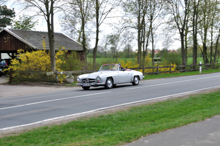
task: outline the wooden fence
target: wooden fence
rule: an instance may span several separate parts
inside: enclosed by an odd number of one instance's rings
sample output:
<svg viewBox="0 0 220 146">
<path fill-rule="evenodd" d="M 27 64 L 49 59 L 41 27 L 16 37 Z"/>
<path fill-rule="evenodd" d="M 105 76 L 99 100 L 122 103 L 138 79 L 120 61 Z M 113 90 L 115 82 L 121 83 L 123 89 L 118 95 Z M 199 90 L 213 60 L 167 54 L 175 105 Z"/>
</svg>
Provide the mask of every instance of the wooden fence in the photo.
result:
<svg viewBox="0 0 220 146">
<path fill-rule="evenodd" d="M 215 69 L 220 68 L 220 63 L 215 63 L 211 64 L 198 64 L 194 66 L 192 65 L 183 65 L 177 66 L 175 71 L 173 71 L 171 70 L 175 67 L 173 66 L 163 66 L 161 67 L 157 66 L 153 67 L 137 68 L 129 68 L 135 70 L 140 70 L 146 75 L 158 74 L 167 73 L 180 72 L 197 71 L 199 70 L 199 66 L 202 66 L 203 69 L 211 69 L 209 68 Z M 32 81 L 42 81 L 53 82 L 58 81 L 58 80 L 57 76 L 61 74 L 66 74 L 64 75 L 71 74 L 75 77 L 75 80 L 77 76 L 81 74 L 87 73 L 91 73 L 96 71 L 98 70 L 83 70 L 81 71 L 67 71 L 57 72 L 53 73 L 53 72 L 30 71 L 17 71 L 18 73 L 25 74 L 35 74 L 47 76 L 51 77 L 49 78 L 35 78 L 33 77 L 32 79 L 22 78 L 18 79 L 21 81 L 31 80 Z M 13 78 L 12 74 L 15 73 L 11 70 L 9 73 L 9 83 L 12 83 L 13 79 Z M 146 71 L 147 69 L 151 69 L 156 70 L 153 72 L 145 73 L 145 69 Z M 166 71 L 158 71 L 161 69 L 166 69 Z"/>
<path fill-rule="evenodd" d="M 131 68 L 129 69 L 138 70 L 142 70 L 142 73 L 146 75 L 154 74 L 169 73 L 175 72 L 177 71 L 172 71 L 173 66 L 164 66 L 160 67 L 157 65 L 156 67 L 152 67 L 138 68 Z M 157 71 L 153 72 L 145 73 L 145 69 L 146 71 L 148 69 L 152 69 Z M 167 69 L 170 71 L 159 71 L 159 69 Z"/>
<path fill-rule="evenodd" d="M 202 68 L 207 70 L 208 69 L 215 69 L 220 68 L 220 63 L 213 63 L 211 64 L 205 64 L 189 65 L 181 65 L 177 66 L 175 71 L 172 71 L 172 68 L 175 66 L 166 66 L 158 67 L 158 64 L 156 67 L 152 67 L 138 68 L 129 68 L 131 69 L 138 70 L 142 70 L 142 71 L 145 75 L 156 74 L 169 73 L 178 72 L 182 72 L 197 71 L 199 70 L 199 66 L 202 66 Z M 144 73 L 146 69 L 156 69 L 156 71 L 155 72 L 145 73 Z M 165 68 L 169 70 L 170 71 L 160 71 L 158 70 L 163 68 Z"/>
</svg>

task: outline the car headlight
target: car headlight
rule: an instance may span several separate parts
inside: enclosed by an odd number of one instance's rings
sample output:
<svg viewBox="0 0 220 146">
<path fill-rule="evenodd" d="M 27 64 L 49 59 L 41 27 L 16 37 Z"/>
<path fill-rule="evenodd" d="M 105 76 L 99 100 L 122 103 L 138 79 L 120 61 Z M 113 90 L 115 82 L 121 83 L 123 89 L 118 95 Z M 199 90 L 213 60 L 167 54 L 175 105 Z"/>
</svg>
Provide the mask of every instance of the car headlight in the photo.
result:
<svg viewBox="0 0 220 146">
<path fill-rule="evenodd" d="M 77 81 L 78 83 L 82 81 L 81 80 L 78 76 L 77 78 Z"/>
<path fill-rule="evenodd" d="M 101 83 L 102 81 L 100 77 L 98 76 L 96 79 L 97 84 L 98 83 Z"/>
</svg>

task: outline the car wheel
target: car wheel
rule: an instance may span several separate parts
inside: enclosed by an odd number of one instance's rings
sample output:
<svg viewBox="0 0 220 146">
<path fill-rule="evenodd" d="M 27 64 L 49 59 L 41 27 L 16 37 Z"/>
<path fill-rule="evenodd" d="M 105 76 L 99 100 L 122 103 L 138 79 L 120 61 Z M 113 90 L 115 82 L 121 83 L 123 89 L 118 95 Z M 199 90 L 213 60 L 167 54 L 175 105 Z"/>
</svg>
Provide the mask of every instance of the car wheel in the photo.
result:
<svg viewBox="0 0 220 146">
<path fill-rule="evenodd" d="M 89 90 L 91 88 L 89 87 L 81 87 L 85 90 Z"/>
<path fill-rule="evenodd" d="M 132 83 L 134 85 L 138 85 L 139 83 L 139 77 L 137 76 L 135 76 Z"/>
<path fill-rule="evenodd" d="M 105 88 L 109 89 L 113 87 L 113 82 L 112 78 L 107 78 L 105 86 Z"/>
</svg>

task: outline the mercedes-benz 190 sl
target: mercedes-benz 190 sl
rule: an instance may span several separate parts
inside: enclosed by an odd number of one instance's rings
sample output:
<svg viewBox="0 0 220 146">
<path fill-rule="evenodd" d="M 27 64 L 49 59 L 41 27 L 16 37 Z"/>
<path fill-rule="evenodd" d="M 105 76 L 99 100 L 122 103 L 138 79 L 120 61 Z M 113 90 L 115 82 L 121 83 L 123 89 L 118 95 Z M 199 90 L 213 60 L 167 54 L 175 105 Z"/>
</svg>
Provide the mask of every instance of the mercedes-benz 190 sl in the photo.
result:
<svg viewBox="0 0 220 146">
<path fill-rule="evenodd" d="M 77 77 L 77 86 L 81 86 L 84 90 L 89 90 L 91 86 L 95 87 L 99 86 L 103 86 L 108 89 L 114 87 L 118 84 L 128 83 L 132 83 L 134 85 L 138 85 L 140 80 L 142 80 L 144 77 L 142 73 L 141 72 L 129 69 L 125 69 L 119 64 L 105 64 L 101 66 L 98 72 L 96 72 L 89 74 L 84 74 Z"/>
</svg>

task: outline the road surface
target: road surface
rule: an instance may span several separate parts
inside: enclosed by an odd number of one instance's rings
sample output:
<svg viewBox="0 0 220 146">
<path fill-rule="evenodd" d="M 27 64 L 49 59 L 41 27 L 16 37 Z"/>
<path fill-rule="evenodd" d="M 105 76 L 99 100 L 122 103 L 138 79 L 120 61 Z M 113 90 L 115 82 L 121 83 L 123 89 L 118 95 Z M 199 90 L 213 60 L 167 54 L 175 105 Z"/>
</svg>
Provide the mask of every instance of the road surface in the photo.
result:
<svg viewBox="0 0 220 146">
<path fill-rule="evenodd" d="M 138 86 L 132 86 L 132 84 L 127 84 L 119 85 L 115 88 L 111 89 L 106 89 L 102 87 L 96 88 L 92 88 L 86 92 L 81 88 L 71 88 L 64 91 L 55 91 L 47 93 L 38 94 L 3 98 L 0 98 L 0 133 L 5 131 L 28 126 L 37 125 L 44 123 L 49 122 L 56 120 L 60 120 L 75 116 L 92 113 L 103 110 L 118 107 L 139 103 L 148 102 L 161 99 L 165 99 L 172 96 L 175 97 L 199 92 L 200 91 L 206 90 L 214 88 L 220 88 L 220 73 L 212 73 L 214 74 L 197 75 L 193 76 L 189 76 L 170 78 L 151 80 L 141 81 Z M 7 92 L 13 92 L 12 90 Z"/>
</svg>

